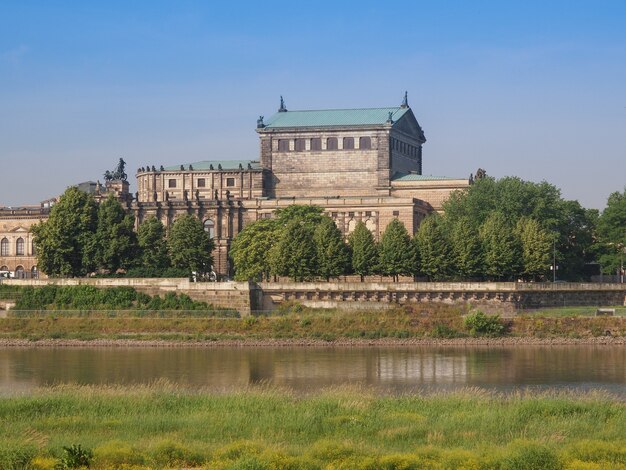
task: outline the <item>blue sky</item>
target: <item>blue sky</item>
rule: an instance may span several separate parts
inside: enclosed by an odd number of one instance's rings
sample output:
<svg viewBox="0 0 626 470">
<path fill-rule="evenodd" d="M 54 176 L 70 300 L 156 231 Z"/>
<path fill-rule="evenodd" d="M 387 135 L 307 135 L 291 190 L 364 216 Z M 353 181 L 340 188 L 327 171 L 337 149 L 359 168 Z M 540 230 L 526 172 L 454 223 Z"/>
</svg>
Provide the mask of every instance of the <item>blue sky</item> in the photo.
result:
<svg viewBox="0 0 626 470">
<path fill-rule="evenodd" d="M 480 166 L 496 177 L 515 175 L 533 181 L 546 180 L 561 188 L 565 198 L 577 199 L 586 207 L 603 208 L 608 194 L 626 186 L 626 1 L 494 1 L 298 2 L 114 1 L 98 2 L 3 0 L 0 4 L 0 205 L 30 204 L 58 194 L 75 182 L 98 179 L 122 157 L 127 161 L 132 183 L 137 166 L 171 165 L 208 159 L 253 159 L 258 157 L 258 140 L 254 128 L 258 115 L 272 115 L 282 94 L 289 109 L 375 107 L 399 104 L 406 89 L 410 104 L 425 131 L 424 174 L 466 177 Z"/>
</svg>

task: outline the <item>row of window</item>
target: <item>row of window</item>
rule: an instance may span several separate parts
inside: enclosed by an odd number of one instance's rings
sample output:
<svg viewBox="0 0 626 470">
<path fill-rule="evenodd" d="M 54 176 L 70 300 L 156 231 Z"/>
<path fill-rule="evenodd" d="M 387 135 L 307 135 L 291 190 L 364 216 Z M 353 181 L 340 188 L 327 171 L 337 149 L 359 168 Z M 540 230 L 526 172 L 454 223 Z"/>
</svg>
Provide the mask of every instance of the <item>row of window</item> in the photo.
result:
<svg viewBox="0 0 626 470">
<path fill-rule="evenodd" d="M 25 253 L 25 243 L 24 239 L 20 237 L 16 240 L 15 245 L 15 252 L 16 256 L 23 256 Z M 3 238 L 0 242 L 0 256 L 9 256 L 9 251 L 10 253 L 9 246 L 10 244 L 8 238 Z M 33 255 L 35 251 L 33 243 Z"/>
<path fill-rule="evenodd" d="M 419 148 L 401 141 L 397 139 L 391 139 L 391 148 L 396 151 L 407 155 L 411 157 L 417 158 L 419 155 Z"/>
<path fill-rule="evenodd" d="M 196 185 L 198 188 L 202 188 L 206 187 L 206 179 L 204 178 L 200 178 L 196 180 Z M 234 178 L 228 177 L 230 178 L 226 178 L 226 186 L 229 187 L 234 187 L 235 185 L 235 178 Z M 168 182 L 168 188 L 176 188 L 177 186 L 177 180 L 175 179 L 169 179 Z"/>
<path fill-rule="evenodd" d="M 14 277 L 18 279 L 22 279 L 28 277 L 25 272 L 24 267 L 19 264 L 15 269 L 14 273 Z M 30 271 L 30 278 L 35 279 L 39 278 L 39 272 L 37 266 L 33 266 Z M 0 272 L 10 272 L 8 267 L 6 266 L 0 266 Z"/>
<path fill-rule="evenodd" d="M 322 138 L 312 138 L 310 139 L 298 138 L 294 140 L 294 151 L 307 151 L 306 145 L 308 139 L 309 145 L 309 150 L 314 151 L 322 151 Z M 291 139 L 278 139 L 278 151 L 283 152 L 291 151 L 290 143 Z M 359 137 L 359 150 L 371 150 L 371 137 Z M 355 149 L 355 137 L 343 137 L 343 150 L 351 150 Z M 326 150 L 338 150 L 338 137 L 330 137 L 326 139 Z"/>
</svg>

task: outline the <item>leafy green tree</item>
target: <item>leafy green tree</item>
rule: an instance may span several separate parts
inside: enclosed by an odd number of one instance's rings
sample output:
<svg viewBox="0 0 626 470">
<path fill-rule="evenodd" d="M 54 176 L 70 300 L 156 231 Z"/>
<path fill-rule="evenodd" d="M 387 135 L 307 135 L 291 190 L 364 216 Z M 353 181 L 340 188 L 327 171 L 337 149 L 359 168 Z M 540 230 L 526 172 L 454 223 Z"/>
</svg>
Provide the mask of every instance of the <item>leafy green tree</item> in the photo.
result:
<svg viewBox="0 0 626 470">
<path fill-rule="evenodd" d="M 361 278 L 362 283 L 364 279 L 364 276 L 372 274 L 376 271 L 378 264 L 378 251 L 376 243 L 372 234 L 363 222 L 358 222 L 353 231 L 348 238 L 349 245 L 351 253 L 351 266 L 354 273 L 359 274 Z"/>
<path fill-rule="evenodd" d="M 320 221 L 322 217 L 323 211 L 322 207 L 311 205 L 298 205 L 294 204 L 281 209 L 277 209 L 274 213 L 278 224 L 284 226 L 290 222 L 296 220 L 312 225 L 317 225 Z"/>
<path fill-rule="evenodd" d="M 446 278 L 449 274 L 451 263 L 451 252 L 445 231 L 442 218 L 436 214 L 432 214 L 425 218 L 420 224 L 419 229 L 414 238 L 418 249 L 420 265 L 420 272 L 432 280 L 441 280 Z"/>
<path fill-rule="evenodd" d="M 98 268 L 107 270 L 114 273 L 119 269 L 127 269 L 137 262 L 138 250 L 137 235 L 134 230 L 134 218 L 126 212 L 117 199 L 111 194 L 98 207 L 98 217 L 96 233 L 96 256 L 95 261 Z"/>
<path fill-rule="evenodd" d="M 514 231 L 504 215 L 500 212 L 493 212 L 486 220 L 480 229 L 480 235 L 482 243 L 485 268 L 485 274 L 492 279 L 501 280 L 507 278 L 511 278 L 519 274 L 519 262 L 520 256 L 519 243 Z"/>
<path fill-rule="evenodd" d="M 451 269 L 455 277 L 465 280 L 478 278 L 482 276 L 483 266 L 483 258 L 481 242 L 478 230 L 469 217 L 463 216 L 452 222 L 448 222 L 447 225 L 451 226 L 449 238 L 452 257 L 452 265 Z M 442 235 L 445 241 L 445 234 Z"/>
<path fill-rule="evenodd" d="M 379 251 L 380 268 L 383 273 L 387 275 L 391 275 L 396 282 L 400 274 L 407 275 L 412 274 L 414 270 L 415 258 L 413 248 L 410 242 L 410 237 L 403 223 L 397 219 L 393 219 L 387 226 L 382 236 Z"/>
<path fill-rule="evenodd" d="M 271 251 L 270 255 L 273 274 L 280 276 L 288 276 L 294 281 L 302 281 L 311 279 L 317 275 L 317 261 L 316 248 L 313 238 L 314 229 L 313 225 L 302 220 L 294 219 L 289 222 L 281 229 L 278 241 Z"/>
<path fill-rule="evenodd" d="M 538 280 L 543 276 L 547 274 L 550 268 L 552 260 L 553 238 L 550 233 L 542 229 L 539 223 L 535 220 L 527 217 L 524 217 L 518 220 L 516 228 L 517 235 L 521 243 L 522 265 L 522 273 L 524 277 L 529 280 Z"/>
<path fill-rule="evenodd" d="M 624 193 L 614 192 L 609 196 L 606 207 L 599 218 L 597 227 L 599 259 L 603 272 L 608 273 L 615 273 L 621 266 L 622 260 L 626 258 L 624 251 L 626 244 L 626 188 L 624 188 Z"/>
<path fill-rule="evenodd" d="M 232 243 L 230 253 L 235 269 L 235 279 L 240 281 L 251 280 L 256 281 L 269 278 L 270 274 L 270 253 L 275 242 L 277 235 L 278 224 L 276 220 L 272 219 L 261 219 L 245 227 L 235 238 Z"/>
<path fill-rule="evenodd" d="M 184 215 L 176 220 L 172 226 L 167 241 L 168 248 L 172 265 L 177 268 L 186 269 L 190 272 L 194 272 L 204 273 L 209 272 L 213 262 L 212 253 L 214 246 L 213 240 L 209 238 L 208 233 L 204 231 L 201 221 L 196 217 L 189 215 Z"/>
<path fill-rule="evenodd" d="M 97 221 L 97 209 L 95 201 L 92 196 L 80 191 L 75 187 L 70 187 L 64 193 L 56 204 L 52 207 L 49 218 L 33 227 L 34 241 L 38 251 L 38 265 L 41 270 L 50 276 L 84 276 L 95 268 L 94 259 L 96 243 L 95 238 L 95 233 Z"/>
<path fill-rule="evenodd" d="M 145 220 L 139 227 L 137 233 L 138 242 L 140 254 L 140 263 L 144 268 L 156 270 L 163 270 L 169 268 L 170 262 L 167 246 L 165 228 L 160 220 L 153 216 Z"/>
<path fill-rule="evenodd" d="M 317 271 L 320 276 L 328 280 L 332 277 L 337 277 L 346 273 L 350 264 L 350 255 L 348 247 L 345 243 L 341 232 L 330 217 L 322 215 L 321 219 L 314 232 L 314 240 L 316 248 L 318 266 Z"/>
</svg>

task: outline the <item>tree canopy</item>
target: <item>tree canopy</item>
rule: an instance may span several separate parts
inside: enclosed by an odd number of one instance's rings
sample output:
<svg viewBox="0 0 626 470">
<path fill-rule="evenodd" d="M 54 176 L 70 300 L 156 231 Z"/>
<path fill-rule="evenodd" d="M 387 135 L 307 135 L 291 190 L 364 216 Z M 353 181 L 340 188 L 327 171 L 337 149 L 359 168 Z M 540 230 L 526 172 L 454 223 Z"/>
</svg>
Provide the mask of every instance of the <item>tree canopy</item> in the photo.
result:
<svg viewBox="0 0 626 470">
<path fill-rule="evenodd" d="M 364 276 L 372 274 L 376 272 L 378 267 L 378 249 L 376 243 L 372 234 L 363 222 L 359 221 L 356 225 L 354 231 L 349 235 L 348 240 L 351 251 L 351 267 L 353 272 L 361 276 L 363 282 Z"/>
<path fill-rule="evenodd" d="M 387 226 L 381 238 L 379 249 L 379 264 L 381 272 L 392 276 L 396 281 L 399 275 L 410 275 L 414 272 L 415 256 L 413 248 L 410 242 L 410 237 L 404 224 L 399 220 L 394 218 Z"/>
<path fill-rule="evenodd" d="M 204 230 L 202 223 L 198 218 L 191 215 L 183 215 L 174 222 L 171 228 L 167 241 L 168 248 L 171 261 L 174 267 L 187 270 L 191 272 L 205 273 L 209 272 L 213 263 L 212 252 L 214 248 L 214 242 Z"/>
</svg>

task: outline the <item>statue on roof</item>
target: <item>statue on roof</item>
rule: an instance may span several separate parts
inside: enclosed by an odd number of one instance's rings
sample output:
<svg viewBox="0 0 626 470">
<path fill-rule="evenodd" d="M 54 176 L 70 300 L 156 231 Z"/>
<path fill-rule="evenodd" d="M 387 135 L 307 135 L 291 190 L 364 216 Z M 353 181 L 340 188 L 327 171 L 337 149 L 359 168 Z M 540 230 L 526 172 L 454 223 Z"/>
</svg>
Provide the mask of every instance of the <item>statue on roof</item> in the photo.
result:
<svg viewBox="0 0 626 470">
<path fill-rule="evenodd" d="M 264 121 L 263 123 L 264 117 L 265 116 L 259 116 L 259 118 L 257 120 L 257 128 L 264 128 L 265 126 Z"/>
<path fill-rule="evenodd" d="M 104 175 L 104 178 L 106 182 L 113 181 L 127 181 L 127 174 L 124 172 L 126 163 L 121 157 L 115 170 L 111 172 L 107 170 Z"/>
<path fill-rule="evenodd" d="M 388 111 L 388 116 L 387 123 L 393 123 L 393 113 L 391 110 L 389 113 Z"/>
<path fill-rule="evenodd" d="M 287 110 L 286 106 L 285 108 L 285 104 L 282 94 L 280 97 L 280 107 L 278 111 L 279 112 L 286 112 Z"/>
<path fill-rule="evenodd" d="M 404 97 L 401 106 L 401 108 L 407 108 L 409 107 L 408 102 L 408 91 L 405 91 Z"/>
<path fill-rule="evenodd" d="M 487 175 L 486 171 L 484 169 L 480 168 L 476 171 L 475 178 L 473 179 L 477 180 L 485 178 Z"/>
</svg>

